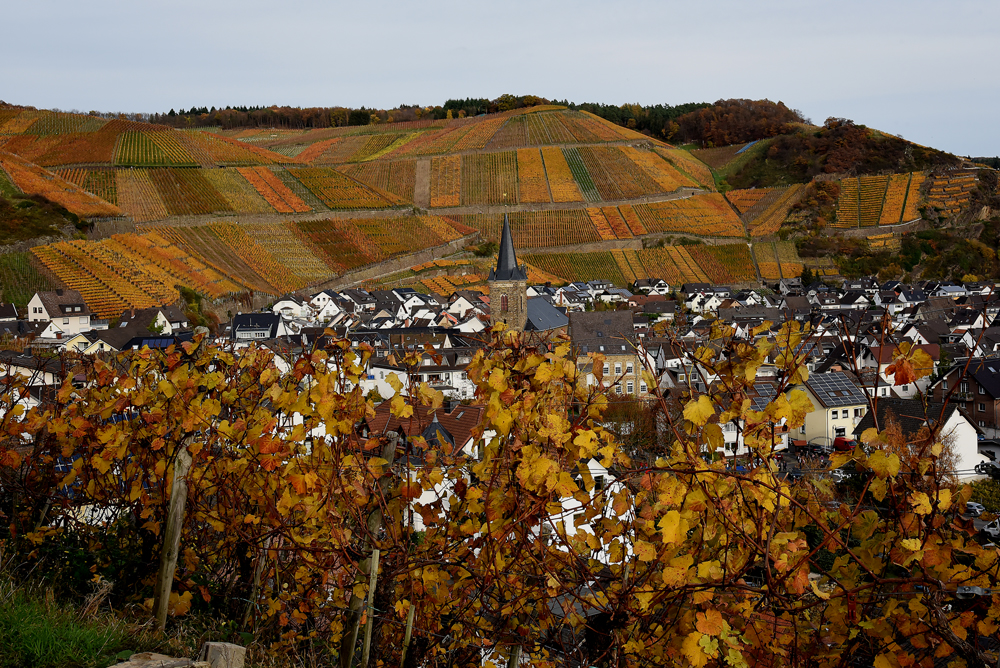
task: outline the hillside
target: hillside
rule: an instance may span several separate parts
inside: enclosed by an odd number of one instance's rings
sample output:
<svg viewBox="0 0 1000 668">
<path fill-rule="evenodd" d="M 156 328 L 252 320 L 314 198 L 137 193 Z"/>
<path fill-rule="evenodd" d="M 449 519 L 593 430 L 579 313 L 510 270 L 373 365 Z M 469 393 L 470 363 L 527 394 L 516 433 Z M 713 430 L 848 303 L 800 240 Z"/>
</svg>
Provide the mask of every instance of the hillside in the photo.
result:
<svg viewBox="0 0 1000 668">
<path fill-rule="evenodd" d="M 896 249 L 913 225 L 962 226 L 987 213 L 994 182 L 956 157 L 837 118 L 814 127 L 780 103 L 732 100 L 693 107 L 662 132 L 697 144 L 682 149 L 577 108 L 540 104 L 488 115 L 309 129 L 176 129 L 162 125 L 11 107 L 0 107 L 0 167 L 16 198 L 39 197 L 94 229 L 94 241 L 67 241 L 32 250 L 32 270 L 92 295 L 93 309 L 102 314 L 176 298 L 181 285 L 215 300 L 309 289 L 367 267 L 366 284 L 410 284 L 440 291 L 483 284 L 482 267 L 464 267 L 458 279 L 422 278 L 423 255 L 408 269 L 400 258 L 418 251 L 453 253 L 458 243 L 496 242 L 504 213 L 509 215 L 517 248 L 530 259 L 537 280 L 563 281 L 604 277 L 622 283 L 643 277 L 749 284 L 797 275 L 805 265 L 824 276 L 857 269 L 838 266 L 850 255 Z M 839 255 L 814 239 L 834 235 L 852 237 L 851 254 Z M 52 229 L 19 219 L 8 227 L 24 237 Z"/>
</svg>

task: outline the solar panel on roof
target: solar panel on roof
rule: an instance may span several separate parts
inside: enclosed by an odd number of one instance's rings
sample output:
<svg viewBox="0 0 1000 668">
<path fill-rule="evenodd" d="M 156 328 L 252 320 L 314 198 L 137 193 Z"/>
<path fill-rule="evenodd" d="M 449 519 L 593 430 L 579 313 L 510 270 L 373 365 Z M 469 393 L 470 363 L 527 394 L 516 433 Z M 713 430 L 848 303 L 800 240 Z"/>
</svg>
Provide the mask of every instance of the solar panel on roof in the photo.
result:
<svg viewBox="0 0 1000 668">
<path fill-rule="evenodd" d="M 828 406 L 832 407 L 850 405 L 865 401 L 865 397 L 850 380 L 843 373 L 832 373 L 830 374 L 820 374 L 810 377 L 807 383 L 810 387 L 824 402 Z"/>
</svg>

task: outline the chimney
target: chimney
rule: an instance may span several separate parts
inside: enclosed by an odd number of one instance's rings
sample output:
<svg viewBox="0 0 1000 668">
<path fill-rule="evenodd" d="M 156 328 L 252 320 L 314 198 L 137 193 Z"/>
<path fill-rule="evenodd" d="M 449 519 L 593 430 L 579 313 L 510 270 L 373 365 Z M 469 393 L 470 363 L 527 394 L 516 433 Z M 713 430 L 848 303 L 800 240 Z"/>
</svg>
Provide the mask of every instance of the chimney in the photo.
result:
<svg viewBox="0 0 1000 668">
<path fill-rule="evenodd" d="M 55 291 L 57 296 L 63 296 L 64 290 L 60 288 Z"/>
</svg>

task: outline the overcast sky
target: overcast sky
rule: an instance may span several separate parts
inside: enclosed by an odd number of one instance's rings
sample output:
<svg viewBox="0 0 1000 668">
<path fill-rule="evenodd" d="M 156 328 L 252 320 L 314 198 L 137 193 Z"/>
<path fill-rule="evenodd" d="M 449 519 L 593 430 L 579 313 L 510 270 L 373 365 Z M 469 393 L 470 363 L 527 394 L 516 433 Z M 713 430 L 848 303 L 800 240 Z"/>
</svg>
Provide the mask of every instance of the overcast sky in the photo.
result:
<svg viewBox="0 0 1000 668">
<path fill-rule="evenodd" d="M 829 116 L 845 117 L 926 145 L 965 155 L 1000 155 L 1000 2 L 992 0 L 821 2 L 746 1 L 602 1 L 386 2 L 185 0 L 160 3 L 107 0 L 9 0 L 3 7 L 4 36 L 0 43 L 0 100 L 42 108 L 154 112 L 196 106 L 256 105 L 393 107 L 402 104 L 435 105 L 450 98 L 529 94 L 578 102 L 673 104 L 735 97 L 780 100 L 819 123 Z"/>
</svg>

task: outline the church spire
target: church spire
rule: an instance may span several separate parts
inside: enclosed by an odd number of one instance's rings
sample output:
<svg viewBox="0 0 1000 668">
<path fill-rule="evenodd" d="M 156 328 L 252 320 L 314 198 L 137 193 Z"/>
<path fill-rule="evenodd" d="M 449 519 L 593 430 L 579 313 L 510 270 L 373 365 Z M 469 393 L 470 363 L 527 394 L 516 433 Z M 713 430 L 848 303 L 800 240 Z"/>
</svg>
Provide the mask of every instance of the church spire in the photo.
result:
<svg viewBox="0 0 1000 668">
<path fill-rule="evenodd" d="M 524 268 L 518 266 L 512 237 L 510 229 L 508 215 L 504 213 L 504 222 L 500 242 L 496 269 L 490 272 L 489 280 L 527 280 L 527 274 Z"/>
</svg>

